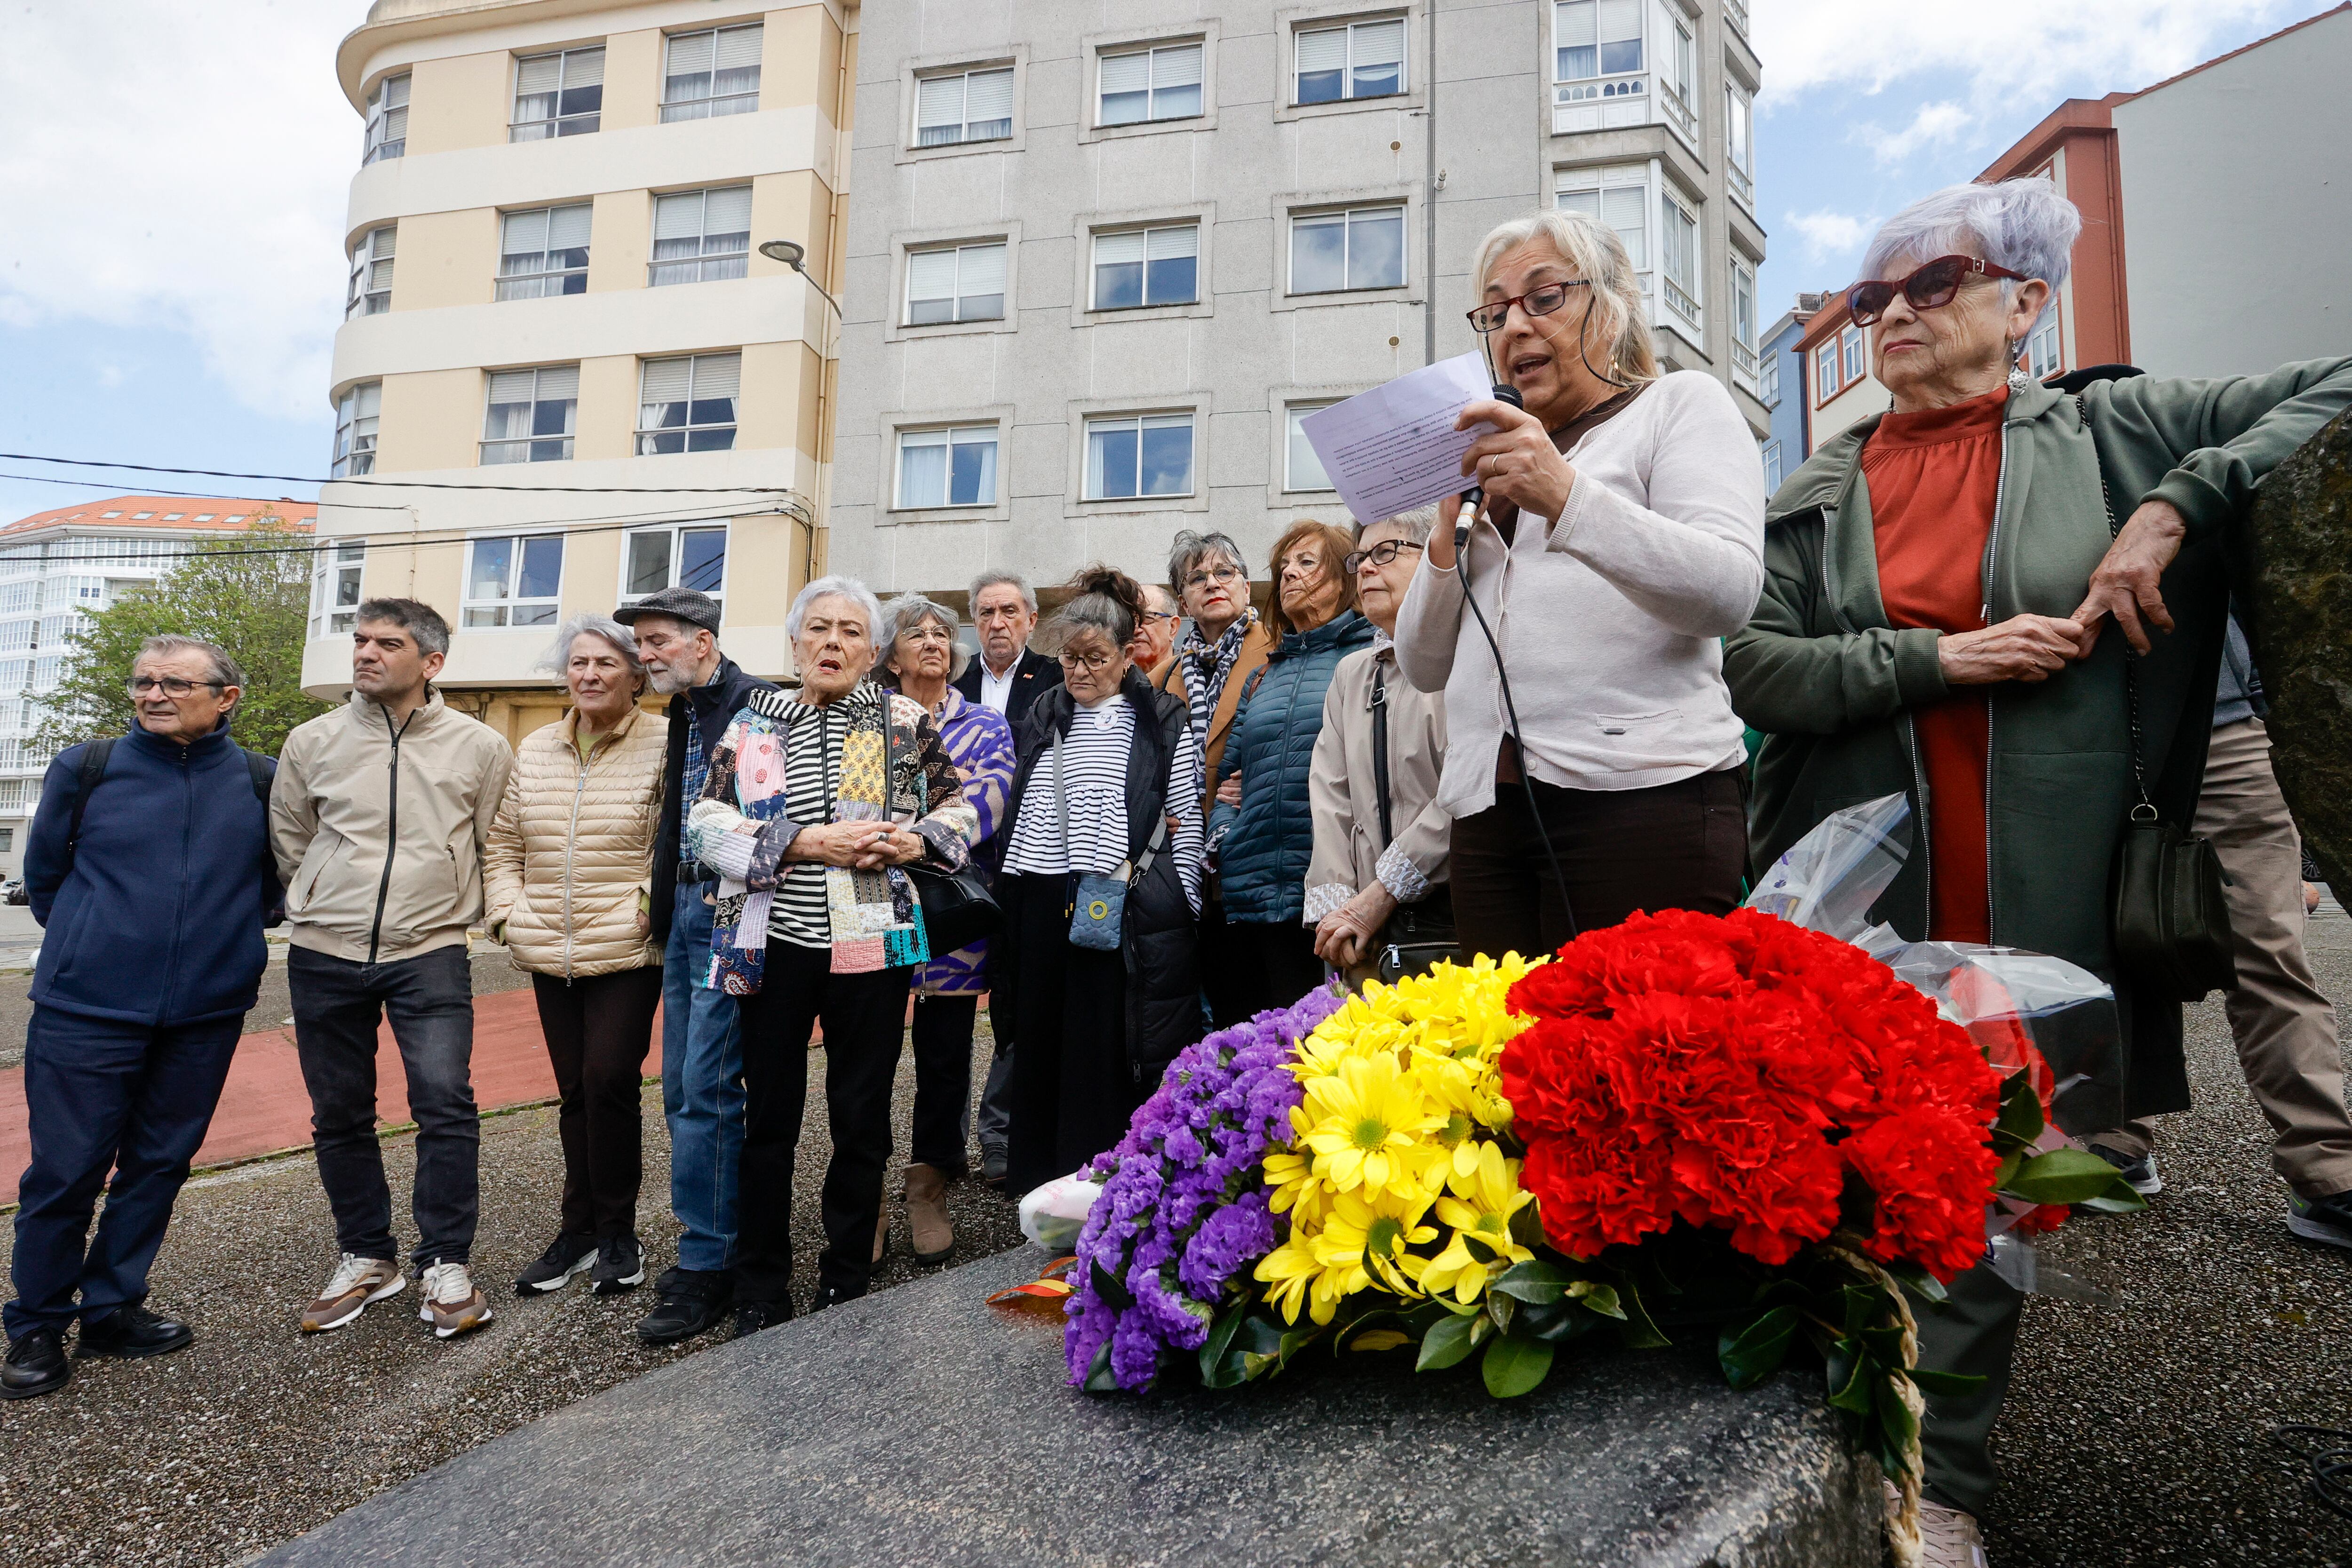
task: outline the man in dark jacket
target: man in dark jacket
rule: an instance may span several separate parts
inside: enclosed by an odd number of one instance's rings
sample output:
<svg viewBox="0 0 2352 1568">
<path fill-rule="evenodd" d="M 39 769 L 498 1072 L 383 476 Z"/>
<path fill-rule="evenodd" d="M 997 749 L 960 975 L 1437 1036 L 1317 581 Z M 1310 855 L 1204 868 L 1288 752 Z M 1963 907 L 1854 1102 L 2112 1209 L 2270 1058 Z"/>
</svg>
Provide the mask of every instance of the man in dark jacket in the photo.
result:
<svg viewBox="0 0 2352 1568">
<path fill-rule="evenodd" d="M 154 637 L 142 646 L 131 684 L 138 721 L 124 736 L 66 749 L 48 767 L 25 858 L 32 913 L 47 931 L 35 971 L 24 1078 L 33 1158 L 22 1179 L 12 1271 L 16 1295 L 4 1310 L 8 1345 L 0 1397 L 48 1394 L 68 1379 L 63 1333 L 79 1318 L 80 1355 L 151 1356 L 184 1348 L 194 1331 L 145 1310 L 149 1269 L 219 1098 L 237 1039 L 267 960 L 262 929 L 278 917 L 282 899 L 268 839 L 266 801 L 273 763 L 244 753 L 230 738 L 228 717 L 241 694 L 242 674 L 226 651 L 193 637 Z M 110 1168 L 117 1172 L 93 1242 L 89 1220 Z"/>
<path fill-rule="evenodd" d="M 705 900 L 707 874 L 680 852 L 683 818 L 703 791 L 709 756 L 734 715 L 755 692 L 776 690 L 774 684 L 748 675 L 722 655 L 717 644 L 721 607 L 703 593 L 682 588 L 660 591 L 614 611 L 614 618 L 633 627 L 653 689 L 670 696 L 662 817 L 655 850 L 650 913 L 653 935 L 667 943 L 663 984 L 663 1065 L 665 1112 L 670 1134 L 673 1212 L 682 1226 L 677 1265 L 657 1279 L 658 1303 L 636 1328 L 646 1343 L 674 1342 L 700 1333 L 726 1318 L 731 1306 L 739 1163 L 745 1128 L 740 1029 L 734 998 L 709 985 L 714 909 Z"/>
</svg>

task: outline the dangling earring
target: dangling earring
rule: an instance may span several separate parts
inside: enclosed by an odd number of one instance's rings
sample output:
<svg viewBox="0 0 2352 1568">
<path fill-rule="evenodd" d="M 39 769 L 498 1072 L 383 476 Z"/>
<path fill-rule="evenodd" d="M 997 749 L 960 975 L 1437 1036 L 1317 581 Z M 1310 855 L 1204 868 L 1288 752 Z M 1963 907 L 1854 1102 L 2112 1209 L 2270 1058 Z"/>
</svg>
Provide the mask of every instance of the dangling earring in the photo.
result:
<svg viewBox="0 0 2352 1568">
<path fill-rule="evenodd" d="M 2017 341 L 2005 339 L 2011 365 L 2006 385 L 2012 395 L 2021 393 L 2032 384 L 2032 379 L 2022 365 L 2018 363 L 2021 343 Z"/>
</svg>

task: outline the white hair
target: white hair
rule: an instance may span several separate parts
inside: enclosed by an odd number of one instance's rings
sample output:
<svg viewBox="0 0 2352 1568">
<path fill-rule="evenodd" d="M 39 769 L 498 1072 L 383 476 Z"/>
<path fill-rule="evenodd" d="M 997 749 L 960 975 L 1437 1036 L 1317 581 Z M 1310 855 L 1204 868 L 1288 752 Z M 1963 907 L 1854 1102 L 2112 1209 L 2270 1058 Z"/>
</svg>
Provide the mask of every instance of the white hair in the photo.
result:
<svg viewBox="0 0 2352 1568">
<path fill-rule="evenodd" d="M 962 675 L 970 655 L 957 639 L 961 623 L 953 610 L 919 593 L 911 592 L 896 596 L 882 610 L 881 628 L 875 639 L 880 651 L 877 662 L 886 666 L 894 656 L 898 637 L 929 621 L 939 623 L 948 633 L 951 643 L 950 680 Z"/>
<path fill-rule="evenodd" d="M 1624 386 L 1654 381 L 1660 374 L 1645 320 L 1640 281 L 1624 246 L 1613 229 L 1582 213 L 1550 207 L 1496 226 L 1480 242 L 1473 269 L 1474 293 L 1482 300 L 1489 274 L 1504 254 L 1539 238 L 1554 247 L 1576 276 L 1588 281 L 1591 300 L 1586 320 L 1588 364 L 1604 378 Z"/>
<path fill-rule="evenodd" d="M 2083 226 L 2080 211 L 2044 176 L 1947 186 L 1908 205 L 1882 226 L 1866 250 L 1860 268 L 1863 279 L 1879 279 L 1898 258 L 1921 263 L 1949 254 L 1968 254 L 2049 284 L 2053 304 L 2071 268 L 2071 250 Z M 2003 300 L 2012 296 L 2017 283 L 2001 279 Z"/>
<path fill-rule="evenodd" d="M 1407 542 L 1424 545 L 1438 522 L 1438 511 L 1433 504 L 1357 526 L 1354 534 L 1358 543 L 1372 528 L 1390 527 L 1397 529 Z"/>
<path fill-rule="evenodd" d="M 537 668 L 561 675 L 566 670 L 573 643 L 580 635 L 593 635 L 608 643 L 622 658 L 632 678 L 642 681 L 646 676 L 637 648 L 635 637 L 631 628 L 604 615 L 585 612 L 566 621 L 557 629 L 554 639 L 540 658 Z"/>
<path fill-rule="evenodd" d="M 866 611 L 869 634 L 878 640 L 882 616 L 881 607 L 875 595 L 859 580 L 843 575 L 828 575 L 808 583 L 794 598 L 787 614 L 786 627 L 788 636 L 796 639 L 801 632 L 808 611 L 817 601 L 827 596 L 844 596 L 858 604 Z"/>
<path fill-rule="evenodd" d="M 1026 610 L 1033 615 L 1038 611 L 1039 604 L 1035 592 L 1026 578 L 1020 574 L 1003 570 L 984 571 L 971 580 L 968 593 L 968 601 L 976 618 L 978 615 L 978 597 L 988 587 L 1003 584 L 1014 587 L 1019 594 Z"/>
</svg>

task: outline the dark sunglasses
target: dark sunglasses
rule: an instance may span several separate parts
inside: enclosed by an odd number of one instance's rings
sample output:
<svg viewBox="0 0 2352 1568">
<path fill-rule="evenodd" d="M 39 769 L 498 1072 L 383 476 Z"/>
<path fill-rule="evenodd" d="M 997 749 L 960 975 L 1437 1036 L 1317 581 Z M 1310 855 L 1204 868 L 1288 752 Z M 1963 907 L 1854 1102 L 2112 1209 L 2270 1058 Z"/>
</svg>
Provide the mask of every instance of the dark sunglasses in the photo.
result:
<svg viewBox="0 0 2352 1568">
<path fill-rule="evenodd" d="M 1403 540 L 1390 540 L 1382 542 L 1368 550 L 1352 552 L 1342 558 L 1343 574 L 1351 577 L 1356 575 L 1366 563 L 1385 567 L 1393 562 L 1403 550 L 1421 551 L 1424 546 Z"/>
<path fill-rule="evenodd" d="M 1969 274 L 1995 279 L 2026 281 L 2026 275 L 1964 255 L 1947 255 L 1926 263 L 1900 280 L 1872 280 L 1850 286 L 1845 296 L 1852 321 L 1858 326 L 1869 326 L 1880 320 L 1899 289 L 1916 310 L 1938 309 L 1950 304 Z"/>
<path fill-rule="evenodd" d="M 1591 287 L 1588 279 L 1574 279 L 1543 285 L 1520 296 L 1480 306 L 1467 312 L 1467 319 L 1475 331 L 1483 335 L 1498 331 L 1505 325 L 1511 305 L 1519 304 L 1527 316 L 1535 317 L 1554 313 L 1564 305 L 1570 289 L 1580 287 Z"/>
</svg>

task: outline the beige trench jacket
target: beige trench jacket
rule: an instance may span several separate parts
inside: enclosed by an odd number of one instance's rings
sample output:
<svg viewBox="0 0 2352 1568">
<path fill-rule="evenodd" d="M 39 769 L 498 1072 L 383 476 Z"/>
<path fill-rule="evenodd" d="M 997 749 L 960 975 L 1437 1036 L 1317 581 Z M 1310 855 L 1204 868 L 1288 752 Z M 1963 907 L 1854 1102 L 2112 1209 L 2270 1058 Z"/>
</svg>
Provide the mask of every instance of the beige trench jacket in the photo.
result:
<svg viewBox="0 0 2352 1568">
<path fill-rule="evenodd" d="M 576 710 L 525 737 L 484 853 L 489 928 L 504 922 L 504 938 L 516 968 L 533 973 L 582 978 L 661 963 L 662 951 L 636 926 L 642 898 L 650 896 L 654 848 L 661 817 L 667 724 L 634 707 L 614 731 L 597 741 L 584 764 L 578 751 Z"/>
<path fill-rule="evenodd" d="M 1452 819 L 1436 801 L 1447 742 L 1442 698 L 1412 688 L 1396 667 L 1393 650 L 1385 641 L 1340 659 L 1327 692 L 1322 727 L 1312 755 L 1308 786 L 1314 840 L 1306 887 L 1304 923 L 1312 926 L 1375 880 L 1385 884 L 1402 905 L 1415 902 L 1445 879 Z M 1389 725 L 1391 843 L 1382 841 L 1373 752 L 1372 695 L 1376 670 L 1382 674 Z"/>
</svg>

